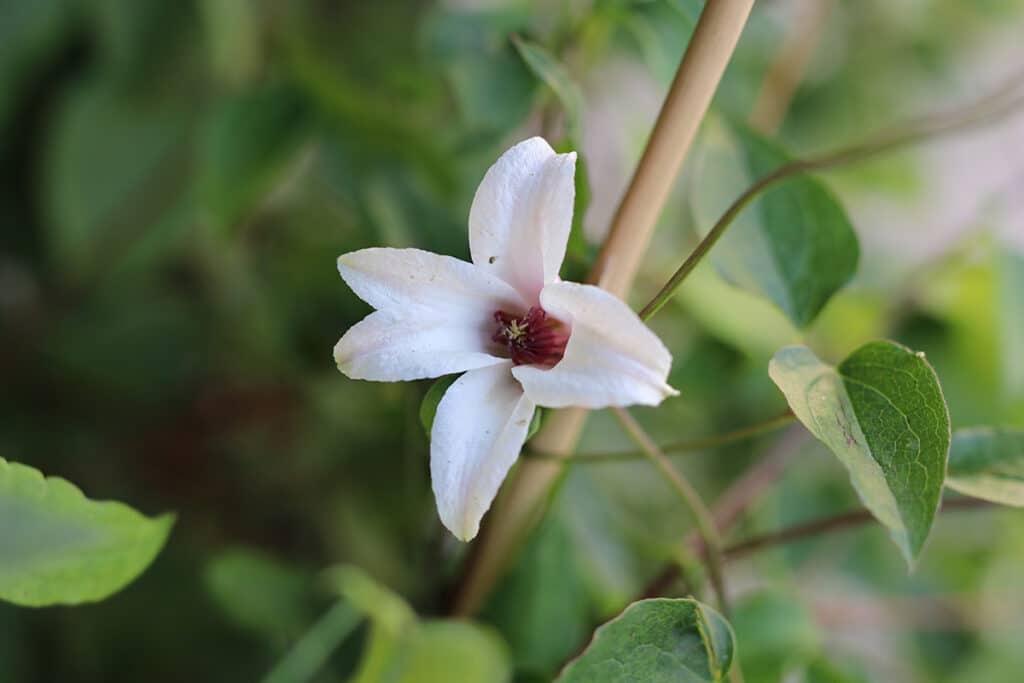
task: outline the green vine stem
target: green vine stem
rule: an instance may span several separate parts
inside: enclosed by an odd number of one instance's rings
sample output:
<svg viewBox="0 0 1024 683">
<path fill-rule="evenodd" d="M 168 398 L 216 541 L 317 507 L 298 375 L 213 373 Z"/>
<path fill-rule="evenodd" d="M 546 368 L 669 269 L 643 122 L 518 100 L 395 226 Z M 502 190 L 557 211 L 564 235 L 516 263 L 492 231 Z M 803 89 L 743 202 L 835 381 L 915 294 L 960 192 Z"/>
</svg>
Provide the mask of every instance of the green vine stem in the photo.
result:
<svg viewBox="0 0 1024 683">
<path fill-rule="evenodd" d="M 676 442 L 658 446 L 659 450 L 666 455 L 691 453 L 744 441 L 765 433 L 776 430 L 793 422 L 796 418 L 790 410 L 761 422 L 721 434 Z M 536 450 L 530 450 L 525 453 L 528 457 L 539 459 L 554 460 L 567 465 L 607 464 L 625 462 L 646 458 L 647 454 L 642 451 L 628 451 L 585 453 L 579 453 L 570 458 L 565 458 L 557 454 Z"/>
<path fill-rule="evenodd" d="M 675 468 L 670 460 L 658 447 L 642 427 L 625 408 L 617 407 L 610 409 L 628 434 L 640 448 L 645 457 L 658 469 L 676 492 L 681 500 L 694 516 L 698 533 L 703 544 L 703 557 L 710 581 L 724 614 L 729 615 L 729 600 L 725 585 L 724 574 L 723 543 L 711 513 L 698 492 L 688 480 Z"/>
<path fill-rule="evenodd" d="M 1013 112 L 1024 103 L 1024 73 L 1018 73 L 988 95 L 966 106 L 943 113 L 926 117 L 892 129 L 862 143 L 819 156 L 786 163 L 759 179 L 738 196 L 665 284 L 639 314 L 644 321 L 648 320 L 669 301 L 684 281 L 707 254 L 743 209 L 760 194 L 777 183 L 797 174 L 828 169 L 858 162 L 882 153 L 952 132 L 962 132 L 982 123 L 990 122 Z"/>
</svg>

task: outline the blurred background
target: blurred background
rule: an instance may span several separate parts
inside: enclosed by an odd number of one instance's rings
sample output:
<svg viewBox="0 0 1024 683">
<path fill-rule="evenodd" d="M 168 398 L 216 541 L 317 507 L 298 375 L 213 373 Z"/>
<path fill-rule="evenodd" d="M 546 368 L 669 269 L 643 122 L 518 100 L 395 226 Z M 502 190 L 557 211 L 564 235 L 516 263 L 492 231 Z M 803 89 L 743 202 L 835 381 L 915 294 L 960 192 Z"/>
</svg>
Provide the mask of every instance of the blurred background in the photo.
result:
<svg viewBox="0 0 1024 683">
<path fill-rule="evenodd" d="M 350 381 L 335 370 L 330 350 L 343 331 L 369 312 L 336 275 L 336 256 L 366 246 L 414 246 L 466 258 L 466 217 L 477 182 L 503 149 L 533 133 L 580 152 L 579 241 L 562 275 L 584 273 L 630 175 L 702 5 L 698 0 L 480 0 L 348 2 L 321 0 L 0 0 L 0 456 L 76 482 L 91 498 L 122 500 L 149 514 L 176 510 L 179 519 L 165 551 L 139 580 L 101 605 L 31 610 L 0 604 L 0 681 L 249 681 L 258 679 L 331 602 L 315 581 L 316 571 L 343 561 L 363 567 L 426 615 L 440 614 L 466 548 L 442 530 L 434 510 L 418 404 L 430 383 L 380 384 Z M 675 353 L 671 382 L 683 395 L 637 417 L 663 442 L 714 434 L 777 415 L 786 405 L 766 374 L 767 360 L 781 345 L 803 339 L 833 362 L 871 338 L 888 337 L 927 352 L 943 384 L 955 427 L 1024 423 L 1024 115 L 824 175 L 844 202 L 862 241 L 861 272 L 808 331 L 796 331 L 772 305 L 727 285 L 708 263 L 653 324 Z M 1024 514 L 1006 508 L 943 515 L 914 575 L 877 525 L 761 554 L 729 566 L 739 644 L 748 682 L 776 681 L 796 669 L 809 681 L 1018 682 L 1024 662 Z M 750 119 L 798 155 L 837 149 L 908 118 L 972 100 L 1024 65 L 1022 0 L 763 0 L 757 4 L 635 288 L 635 305 L 647 300 L 714 218 L 711 197 L 728 201 L 745 187 L 712 171 L 717 119 Z M 519 681 L 544 681 L 668 561 L 691 522 L 660 477 L 641 462 L 573 465 L 543 524 L 485 610 L 485 619 L 501 634 Z M 858 504 L 841 465 L 810 442 L 734 537 L 850 509 Z M 778 437 L 688 455 L 679 462 L 710 500 Z M 569 75 L 573 107 L 553 93 L 521 46 L 535 46 Z M 611 419 L 595 413 L 580 448 L 584 453 L 630 446 Z M 365 632 L 341 647 L 317 681 L 345 681 L 357 664 Z"/>
</svg>

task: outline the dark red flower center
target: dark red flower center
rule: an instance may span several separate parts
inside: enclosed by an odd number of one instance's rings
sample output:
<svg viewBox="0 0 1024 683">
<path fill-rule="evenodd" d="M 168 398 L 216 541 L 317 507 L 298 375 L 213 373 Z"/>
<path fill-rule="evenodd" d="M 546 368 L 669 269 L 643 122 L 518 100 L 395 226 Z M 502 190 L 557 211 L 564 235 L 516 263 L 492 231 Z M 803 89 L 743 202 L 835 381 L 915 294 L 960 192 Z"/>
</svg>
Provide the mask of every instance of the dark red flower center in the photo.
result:
<svg viewBox="0 0 1024 683">
<path fill-rule="evenodd" d="M 538 306 L 534 306 L 524 315 L 518 316 L 502 311 L 494 312 L 494 319 L 498 324 L 498 328 L 492 337 L 492 341 L 504 345 L 515 365 L 539 365 L 552 367 L 562 359 L 569 337 L 566 327 L 558 320 L 548 317 L 545 311 Z"/>
</svg>

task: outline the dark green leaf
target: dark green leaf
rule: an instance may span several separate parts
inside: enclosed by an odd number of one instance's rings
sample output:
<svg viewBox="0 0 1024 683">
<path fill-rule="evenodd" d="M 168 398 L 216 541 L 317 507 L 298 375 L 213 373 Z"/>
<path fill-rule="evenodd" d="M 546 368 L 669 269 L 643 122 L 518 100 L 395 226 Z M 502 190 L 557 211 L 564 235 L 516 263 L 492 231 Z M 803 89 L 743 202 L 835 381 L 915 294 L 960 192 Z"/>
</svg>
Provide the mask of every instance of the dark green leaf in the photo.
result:
<svg viewBox="0 0 1024 683">
<path fill-rule="evenodd" d="M 222 552 L 213 558 L 205 572 L 205 582 L 214 599 L 229 617 L 241 627 L 252 630 L 279 644 L 286 642 L 300 634 L 309 622 L 311 614 L 308 603 L 310 580 L 303 572 L 287 566 L 260 552 L 244 548 L 233 548 Z"/>
<path fill-rule="evenodd" d="M 866 506 L 888 529 L 910 565 L 916 560 L 932 526 L 942 490 L 950 441 L 950 423 L 947 409 L 936 374 L 921 354 L 884 340 L 863 345 L 835 368 L 822 363 L 807 347 L 787 347 L 775 354 L 768 372 L 801 422 L 839 458 L 849 471 L 853 485 Z"/>
<path fill-rule="evenodd" d="M 712 252 L 712 259 L 725 278 L 740 288 L 766 297 L 778 306 L 797 327 L 805 327 L 813 321 L 833 295 L 855 275 L 859 258 L 858 241 L 844 210 L 835 196 L 819 180 L 800 174 L 771 187 L 738 216 Z M 693 196 L 695 211 L 701 230 L 709 230 L 728 206 L 746 187 L 790 160 L 789 156 L 769 140 L 741 125 L 727 130 L 722 127 L 710 129 L 699 181 Z"/>
<path fill-rule="evenodd" d="M 90 501 L 72 484 L 60 478 L 46 478 L 36 469 L 0 459 L 0 598 L 24 606 L 43 606 L 57 604 L 76 604 L 101 600 L 130 583 L 151 563 L 165 543 L 173 522 L 171 514 L 151 519 L 120 503 Z"/>
<path fill-rule="evenodd" d="M 982 427 L 958 430 L 954 433 L 950 453 L 947 486 L 963 494 L 1011 506 L 1024 506 L 1024 428 L 992 428 Z"/>
<path fill-rule="evenodd" d="M 639 680 L 648 683 L 712 683 L 723 680 L 731 664 L 734 650 L 733 635 L 729 624 L 717 612 L 692 599 L 667 599 L 662 598 L 635 602 L 614 619 L 597 629 L 592 641 L 580 657 L 568 665 L 557 679 L 558 683 L 632 683 Z"/>
<path fill-rule="evenodd" d="M 457 380 L 460 375 L 454 374 L 438 378 L 431 386 L 422 399 L 419 411 L 420 422 L 428 438 L 430 437 L 432 426 L 436 413 L 438 405 L 447 389 Z"/>
<path fill-rule="evenodd" d="M 271 190 L 310 133 L 310 116 L 306 101 L 295 91 L 286 87 L 272 87 L 230 100 L 216 112 L 208 131 L 203 174 L 204 200 L 215 216 L 226 225 L 240 219 Z"/>
</svg>

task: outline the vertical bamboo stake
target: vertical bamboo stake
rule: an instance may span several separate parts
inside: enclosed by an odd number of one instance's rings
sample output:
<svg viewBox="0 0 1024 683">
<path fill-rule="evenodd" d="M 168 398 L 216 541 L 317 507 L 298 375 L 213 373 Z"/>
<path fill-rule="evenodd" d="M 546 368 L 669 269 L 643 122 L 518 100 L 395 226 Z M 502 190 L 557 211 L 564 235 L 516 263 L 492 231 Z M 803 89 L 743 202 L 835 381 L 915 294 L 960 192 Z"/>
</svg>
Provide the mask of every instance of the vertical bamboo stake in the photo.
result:
<svg viewBox="0 0 1024 683">
<path fill-rule="evenodd" d="M 625 298 L 649 243 L 655 224 L 742 32 L 754 0 L 708 0 L 660 112 L 658 119 L 630 184 L 620 204 L 589 280 L 618 296 Z M 471 615 L 477 612 L 540 514 L 563 468 L 557 461 L 523 459 L 490 513 L 454 602 L 454 614 Z M 541 451 L 569 456 L 575 447 L 586 416 L 583 409 L 565 409 L 553 414 L 534 442 Z"/>
</svg>

